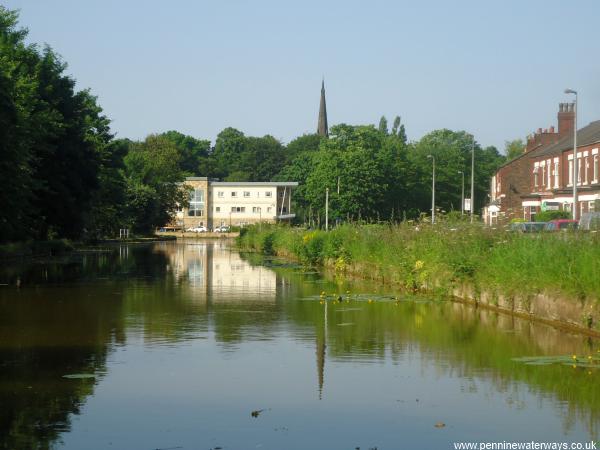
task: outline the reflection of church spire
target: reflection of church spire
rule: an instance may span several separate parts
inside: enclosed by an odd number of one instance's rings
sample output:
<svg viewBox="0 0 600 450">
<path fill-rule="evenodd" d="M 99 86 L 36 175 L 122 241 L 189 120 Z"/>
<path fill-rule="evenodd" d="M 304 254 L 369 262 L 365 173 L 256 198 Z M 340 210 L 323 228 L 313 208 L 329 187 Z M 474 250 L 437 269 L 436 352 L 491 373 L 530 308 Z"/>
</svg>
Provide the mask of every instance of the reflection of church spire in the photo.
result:
<svg viewBox="0 0 600 450">
<path fill-rule="evenodd" d="M 319 393 L 319 400 L 323 399 L 322 398 L 322 394 L 324 382 L 324 370 L 326 354 L 327 328 L 327 303 L 325 303 L 324 308 L 325 317 L 324 318 L 324 330 L 322 334 L 318 332 L 316 334 L 316 344 L 317 366 L 318 375 Z"/>
<path fill-rule="evenodd" d="M 322 393 L 324 381 L 324 370 L 326 351 L 326 344 L 324 338 L 317 336 L 317 347 L 316 351 L 317 355 L 317 368 L 318 372 L 319 394 L 319 400 L 323 399 L 322 398 Z"/>
<path fill-rule="evenodd" d="M 317 134 L 320 136 L 328 137 L 328 127 L 326 106 L 325 95 L 324 80 L 323 78 L 321 92 L 319 113 L 318 120 Z"/>
</svg>

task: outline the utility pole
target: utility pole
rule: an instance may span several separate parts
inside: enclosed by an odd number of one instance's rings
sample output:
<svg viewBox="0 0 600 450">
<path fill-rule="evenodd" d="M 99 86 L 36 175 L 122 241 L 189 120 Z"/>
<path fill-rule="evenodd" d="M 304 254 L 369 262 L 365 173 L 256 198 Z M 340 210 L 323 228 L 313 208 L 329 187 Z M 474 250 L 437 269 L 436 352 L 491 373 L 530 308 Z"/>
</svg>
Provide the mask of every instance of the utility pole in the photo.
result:
<svg viewBox="0 0 600 450">
<path fill-rule="evenodd" d="M 329 199 L 329 188 L 326 188 L 326 195 L 325 214 L 325 230 L 328 231 L 328 217 Z"/>
<path fill-rule="evenodd" d="M 462 176 L 462 180 L 461 199 L 461 216 L 464 216 L 464 171 L 459 171 L 459 172 Z"/>
</svg>

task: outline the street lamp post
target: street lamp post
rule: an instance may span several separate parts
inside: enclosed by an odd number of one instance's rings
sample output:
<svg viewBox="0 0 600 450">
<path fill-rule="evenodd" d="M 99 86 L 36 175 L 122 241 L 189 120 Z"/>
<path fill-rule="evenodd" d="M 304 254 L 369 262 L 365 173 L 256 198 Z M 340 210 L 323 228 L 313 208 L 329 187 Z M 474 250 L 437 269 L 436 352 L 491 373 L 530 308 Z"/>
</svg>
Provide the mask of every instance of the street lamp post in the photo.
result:
<svg viewBox="0 0 600 450">
<path fill-rule="evenodd" d="M 464 216 L 464 171 L 458 171 L 462 176 L 462 180 L 461 199 L 461 216 Z"/>
<path fill-rule="evenodd" d="M 434 155 L 431 154 L 426 157 L 433 159 L 432 160 L 432 198 L 431 219 L 433 225 L 435 222 L 435 159 Z"/>
<path fill-rule="evenodd" d="M 475 140 L 473 135 L 472 140 L 472 145 L 471 178 L 471 188 L 470 211 L 470 222 L 473 223 L 474 219 L 474 176 L 475 162 L 474 164 L 475 156 Z"/>
<path fill-rule="evenodd" d="M 565 89 L 564 94 L 575 94 L 574 111 L 574 123 L 573 146 L 573 195 L 572 214 L 573 220 L 578 220 L 578 195 L 577 188 L 579 173 L 578 169 L 577 150 L 577 117 L 578 95 L 577 91 L 570 89 Z"/>
</svg>

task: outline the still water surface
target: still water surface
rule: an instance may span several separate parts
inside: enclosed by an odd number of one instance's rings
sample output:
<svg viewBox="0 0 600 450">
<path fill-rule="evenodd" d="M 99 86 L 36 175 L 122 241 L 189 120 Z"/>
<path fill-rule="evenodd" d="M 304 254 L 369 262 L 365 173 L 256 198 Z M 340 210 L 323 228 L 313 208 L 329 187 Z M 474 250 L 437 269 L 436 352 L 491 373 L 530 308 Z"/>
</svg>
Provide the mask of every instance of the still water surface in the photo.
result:
<svg viewBox="0 0 600 450">
<path fill-rule="evenodd" d="M 0 448 L 13 449 L 263 449 L 451 449 L 456 441 L 497 441 L 585 442 L 598 439 L 600 422 L 600 369 L 574 364 L 529 365 L 512 359 L 519 356 L 578 355 L 578 361 L 599 354 L 600 343 L 588 337 L 558 331 L 548 326 L 432 298 L 403 296 L 365 283 L 328 279 L 279 260 L 261 260 L 255 255 L 241 255 L 224 242 L 190 241 L 113 247 L 99 253 L 81 253 L 64 260 L 2 267 L 0 293 Z M 320 292 L 336 295 L 321 302 Z"/>
</svg>

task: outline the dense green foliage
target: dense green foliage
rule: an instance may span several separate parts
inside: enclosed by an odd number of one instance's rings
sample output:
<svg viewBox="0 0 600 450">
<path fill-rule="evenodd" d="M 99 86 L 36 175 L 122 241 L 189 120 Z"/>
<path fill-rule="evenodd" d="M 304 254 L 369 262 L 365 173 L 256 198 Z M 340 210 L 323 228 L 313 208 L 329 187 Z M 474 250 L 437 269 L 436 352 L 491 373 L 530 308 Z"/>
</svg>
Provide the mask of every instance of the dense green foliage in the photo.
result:
<svg viewBox="0 0 600 450">
<path fill-rule="evenodd" d="M 433 286 L 449 288 L 464 282 L 506 295 L 518 294 L 524 296 L 542 293 L 558 294 L 577 299 L 599 299 L 600 280 L 597 276 L 600 258 L 600 238 L 595 234 L 571 233 L 546 233 L 531 235 L 491 229 L 459 222 L 436 225 L 403 223 L 399 225 L 343 225 L 329 232 L 277 226 L 257 228 L 252 226 L 240 236 L 239 243 L 242 248 L 293 256 L 308 264 L 333 264 L 338 271 L 350 270 L 412 289 Z"/>
<path fill-rule="evenodd" d="M 568 219 L 572 218 L 570 212 L 566 211 L 549 210 L 547 211 L 541 211 L 535 215 L 535 220 L 539 222 L 546 222 L 559 219 Z"/>
<path fill-rule="evenodd" d="M 505 149 L 506 159 L 509 161 L 523 154 L 525 145 L 522 139 L 517 139 L 505 142 Z"/>
<path fill-rule="evenodd" d="M 98 188 L 98 174 L 103 163 L 103 151 L 111 138 L 107 119 L 103 116 L 95 98 L 87 91 L 75 92 L 75 81 L 64 74 L 65 65 L 49 47 L 40 50 L 35 46 L 25 44 L 26 31 L 17 28 L 17 14 L 0 7 L 0 150 L 0 178 L 1 202 L 0 239 L 5 241 L 22 239 L 31 236 L 42 238 L 49 236 L 77 237 L 84 228 L 94 191 Z"/>
<path fill-rule="evenodd" d="M 66 65 L 49 47 L 39 50 L 36 46 L 24 44 L 28 32 L 17 27 L 17 13 L 0 7 L 0 188 L 2 192 L 0 199 L 0 242 L 32 239 L 44 240 L 56 237 L 96 239 L 117 234 L 119 228 L 128 227 L 145 232 L 168 221 L 176 201 L 182 201 L 175 183 L 183 180 L 184 173 L 194 173 L 198 165 L 195 161 L 207 157 L 209 144 L 171 131 L 160 138 L 150 136 L 142 143 L 119 140 L 113 141 L 108 120 L 88 90 L 76 92 L 74 80 L 65 74 Z"/>
</svg>

